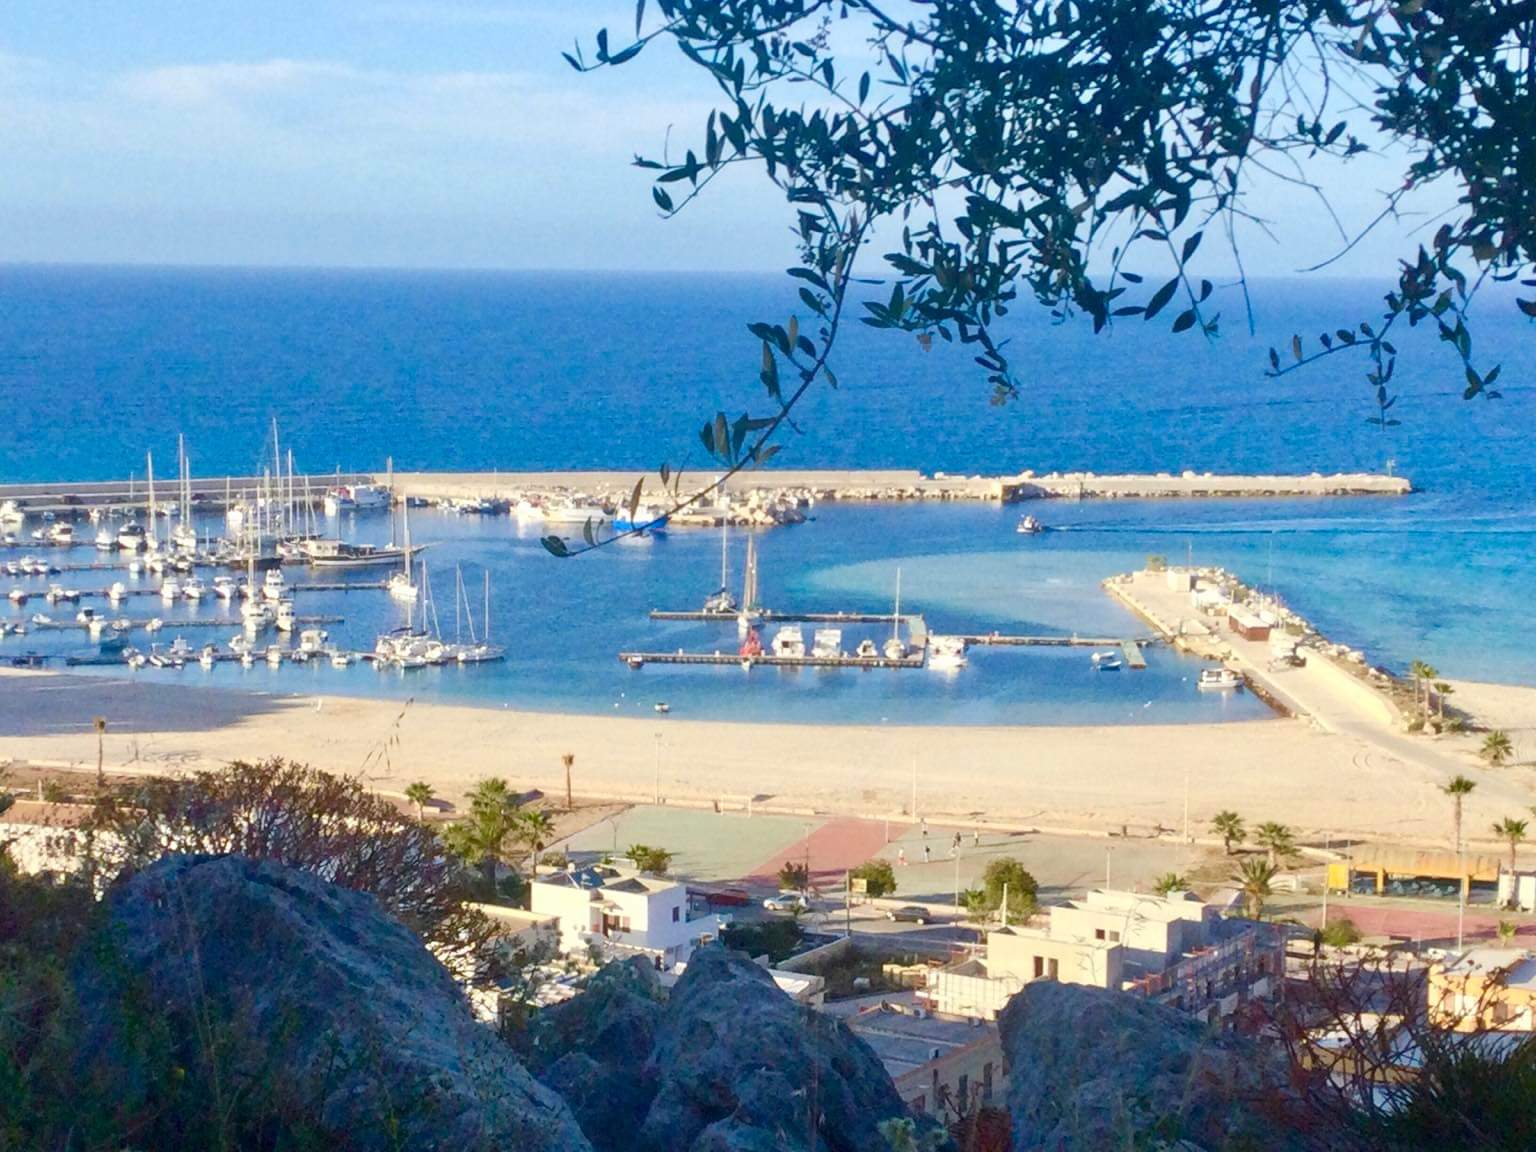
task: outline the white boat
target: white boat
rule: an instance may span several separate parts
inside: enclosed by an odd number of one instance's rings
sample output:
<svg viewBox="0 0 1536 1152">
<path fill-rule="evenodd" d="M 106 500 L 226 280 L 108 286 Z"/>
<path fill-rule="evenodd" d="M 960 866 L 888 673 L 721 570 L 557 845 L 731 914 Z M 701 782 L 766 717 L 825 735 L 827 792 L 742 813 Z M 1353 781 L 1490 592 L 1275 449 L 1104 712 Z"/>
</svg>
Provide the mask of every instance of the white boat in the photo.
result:
<svg viewBox="0 0 1536 1152">
<path fill-rule="evenodd" d="M 277 644 L 271 644 L 267 649 L 265 654 L 266 662 L 271 666 L 275 667 L 279 665 L 283 658 L 283 651 Z"/>
<path fill-rule="evenodd" d="M 235 599 L 237 595 L 237 586 L 235 581 L 232 577 L 220 575 L 214 577 L 212 585 L 215 595 L 222 601 L 229 602 Z"/>
<path fill-rule="evenodd" d="M 1235 690 L 1241 688 L 1243 684 L 1243 679 L 1240 674 L 1229 668 L 1223 667 L 1202 670 L 1197 681 L 1197 688 L 1201 690 L 1215 690 L 1220 691 Z"/>
<path fill-rule="evenodd" d="M 281 632 L 292 632 L 296 625 L 296 619 L 293 599 L 285 598 L 277 602 L 274 621 L 276 628 Z"/>
<path fill-rule="evenodd" d="M 812 650 L 812 655 L 819 658 L 834 658 L 842 656 L 842 630 L 834 628 L 821 628 L 813 631 Z"/>
<path fill-rule="evenodd" d="M 408 504 L 402 506 L 403 558 L 403 568 L 392 575 L 387 582 L 387 592 L 391 598 L 401 602 L 414 603 L 418 594 L 418 589 L 412 577 L 409 508 Z"/>
<path fill-rule="evenodd" d="M 340 668 L 347 668 L 353 660 L 348 653 L 341 651 L 333 651 L 330 656 L 330 662 L 333 667 Z"/>
<path fill-rule="evenodd" d="M 805 643 L 802 629 L 797 625 L 785 625 L 776 632 L 772 641 L 772 655 L 783 657 L 803 657 L 805 653 Z"/>
<path fill-rule="evenodd" d="M 161 630 L 164 625 L 164 621 L 160 618 L 156 617 L 150 619 L 145 625 L 146 632 L 155 633 Z"/>
<path fill-rule="evenodd" d="M 208 589 L 200 577 L 191 576 L 182 581 L 181 589 L 183 597 L 190 601 L 195 602 L 200 601 L 206 596 Z"/>
<path fill-rule="evenodd" d="M 112 530 L 104 527 L 98 530 L 94 539 L 95 548 L 99 551 L 111 551 L 117 549 L 117 539 Z"/>
<path fill-rule="evenodd" d="M 118 531 L 116 538 L 117 547 L 122 550 L 133 552 L 142 551 L 146 546 L 147 539 L 144 528 L 136 523 L 129 523 L 122 526 Z"/>
<path fill-rule="evenodd" d="M 249 668 L 253 666 L 254 662 L 254 657 L 251 651 L 246 651 L 239 654 L 239 661 L 242 667 Z"/>
<path fill-rule="evenodd" d="M 165 603 L 173 602 L 181 596 L 181 586 L 176 577 L 168 577 L 161 583 L 160 597 Z"/>
<path fill-rule="evenodd" d="M 46 598 L 52 605 L 63 602 L 72 603 L 78 603 L 81 598 L 81 592 L 76 589 L 68 589 L 54 583 L 47 589 Z"/>
<path fill-rule="evenodd" d="M 90 625 L 94 623 L 105 623 L 99 619 L 95 608 L 87 606 L 80 609 L 76 616 L 76 622 L 81 624 Z"/>
<path fill-rule="evenodd" d="M 326 539 L 304 541 L 299 548 L 304 560 L 316 569 L 360 569 L 401 565 L 408 558 L 405 550 L 393 545 L 376 546 Z"/>
<path fill-rule="evenodd" d="M 669 515 L 664 509 L 648 504 L 641 504 L 636 506 L 632 517 L 627 506 L 614 514 L 612 524 L 615 532 L 661 533 L 666 531 Z"/>
<path fill-rule="evenodd" d="M 930 635 L 927 642 L 927 667 L 932 670 L 945 671 L 958 669 L 965 666 L 967 662 L 965 641 L 962 637 L 952 636 Z"/>
<path fill-rule="evenodd" d="M 908 653 L 907 645 L 900 639 L 900 629 L 901 615 L 900 611 L 901 571 L 898 566 L 896 573 L 895 593 L 892 618 L 893 622 L 892 634 L 882 645 L 883 654 L 887 659 L 894 660 L 904 659 Z"/>
<path fill-rule="evenodd" d="M 252 640 L 248 637 L 244 635 L 236 635 L 229 640 L 228 645 L 231 651 L 238 655 L 248 653 L 252 650 L 253 644 Z"/>
<path fill-rule="evenodd" d="M 24 524 L 25 514 L 20 505 L 13 499 L 9 499 L 0 504 L 0 527 L 12 530 L 18 529 Z"/>
<path fill-rule="evenodd" d="M 591 521 L 594 527 L 608 522 L 610 518 L 609 514 L 603 506 L 594 502 L 582 500 L 572 500 L 544 506 L 543 521 L 552 525 L 572 525 L 581 526 Z"/>
<path fill-rule="evenodd" d="M 313 655 L 324 651 L 329 638 L 328 633 L 321 629 L 304 629 L 300 634 L 298 647 L 300 651 Z"/>
<path fill-rule="evenodd" d="M 1091 660 L 1093 664 L 1098 665 L 1108 662 L 1120 660 L 1121 655 L 1118 651 L 1112 650 L 1101 650 L 1092 653 Z"/>
<path fill-rule="evenodd" d="M 875 643 L 872 639 L 866 638 L 859 642 L 855 654 L 859 659 L 874 659 L 878 658 L 879 652 Z"/>
<path fill-rule="evenodd" d="M 327 515 L 334 516 L 343 511 L 368 510 L 388 507 L 392 500 L 390 489 L 385 486 L 366 484 L 354 485 L 339 485 L 327 491 L 322 502 Z"/>
<path fill-rule="evenodd" d="M 277 602 L 283 599 L 287 593 L 286 582 L 280 567 L 267 568 L 264 576 L 261 589 L 263 598 L 270 602 Z"/>
<path fill-rule="evenodd" d="M 513 510 L 513 515 L 519 523 L 538 523 L 544 521 L 544 512 L 541 506 L 525 498 L 519 500 Z"/>
<path fill-rule="evenodd" d="M 1123 670 L 1123 660 L 1119 655 L 1111 653 L 1109 654 L 1097 654 L 1093 662 L 1094 670 L 1100 672 L 1111 672 Z"/>
<path fill-rule="evenodd" d="M 216 654 L 213 645 L 207 645 L 201 651 L 198 662 L 205 670 L 213 668 L 216 661 Z"/>
<path fill-rule="evenodd" d="M 268 605 L 258 597 L 249 597 L 241 603 L 240 614 L 247 628 L 257 628 L 264 627 L 272 622 L 272 612 Z"/>
<path fill-rule="evenodd" d="M 57 522 L 48 530 L 48 537 L 54 544 L 64 546 L 72 545 L 74 541 L 74 532 L 73 525 L 67 522 Z"/>
<path fill-rule="evenodd" d="M 1034 535 L 1044 531 L 1044 525 L 1032 515 L 1025 515 L 1017 522 L 1016 529 L 1017 534 Z"/>
</svg>

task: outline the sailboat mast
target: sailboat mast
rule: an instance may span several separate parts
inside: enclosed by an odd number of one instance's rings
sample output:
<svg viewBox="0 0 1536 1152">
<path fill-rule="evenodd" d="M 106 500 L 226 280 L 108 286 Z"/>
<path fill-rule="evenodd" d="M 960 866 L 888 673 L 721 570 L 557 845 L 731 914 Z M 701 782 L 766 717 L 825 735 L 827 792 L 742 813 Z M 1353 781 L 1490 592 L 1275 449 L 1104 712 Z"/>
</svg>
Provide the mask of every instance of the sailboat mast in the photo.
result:
<svg viewBox="0 0 1536 1152">
<path fill-rule="evenodd" d="M 491 637 L 490 612 L 490 598 L 491 594 L 490 585 L 489 570 L 487 569 L 483 572 L 484 582 L 484 616 L 483 620 L 484 640 L 488 643 Z"/>
<path fill-rule="evenodd" d="M 896 585 L 893 618 L 893 638 L 899 639 L 900 609 L 901 581 L 901 570 L 898 566 L 896 574 Z"/>
<path fill-rule="evenodd" d="M 728 530 L 729 526 L 728 513 L 722 513 L 722 534 L 720 588 L 724 591 L 728 586 Z"/>
<path fill-rule="evenodd" d="M 157 544 L 155 517 L 156 513 L 153 474 L 152 452 L 146 452 L 148 497 L 148 509 L 149 551 L 155 551 Z"/>
</svg>

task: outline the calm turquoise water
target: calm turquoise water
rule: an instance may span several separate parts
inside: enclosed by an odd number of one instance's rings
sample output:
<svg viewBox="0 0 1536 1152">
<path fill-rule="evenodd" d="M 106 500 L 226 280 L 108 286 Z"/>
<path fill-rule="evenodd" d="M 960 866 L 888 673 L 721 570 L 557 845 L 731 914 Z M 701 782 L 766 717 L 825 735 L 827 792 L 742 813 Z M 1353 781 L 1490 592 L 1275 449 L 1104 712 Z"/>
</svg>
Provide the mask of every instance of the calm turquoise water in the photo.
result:
<svg viewBox="0 0 1536 1152">
<path fill-rule="evenodd" d="M 1536 421 L 1526 322 L 1489 308 L 1478 340 L 1503 367 L 1504 401 L 1462 403 L 1457 370 L 1429 340 L 1403 340 L 1401 426 L 1384 435 L 1363 422 L 1371 413 L 1358 362 L 1337 361 L 1277 382 L 1261 377 L 1266 345 L 1368 315 L 1375 294 L 1366 284 L 1261 285 L 1257 340 L 1240 330 L 1238 301 L 1227 302 L 1228 332 L 1215 345 L 1127 327 L 1103 339 L 1026 310 L 1012 333 L 1025 401 L 992 409 L 983 382 L 953 348 L 925 354 L 903 339 L 853 328 L 838 365 L 843 388 L 817 394 L 781 459 L 788 466 L 918 467 L 927 470 L 1348 470 L 1394 465 L 1425 490 L 1403 501 L 1052 503 L 1042 513 L 1061 532 L 1021 540 L 1004 509 L 954 505 L 818 507 L 813 523 L 761 536 L 763 598 L 776 607 L 882 609 L 901 566 L 905 603 L 939 629 L 1139 632 L 1097 584 L 1154 552 L 1225 565 L 1276 590 L 1327 632 L 1389 665 L 1425 657 L 1449 674 L 1536 684 L 1536 632 L 1528 606 L 1536 557 L 1536 483 L 1529 452 Z M 258 467 L 269 418 L 276 415 L 301 468 L 461 468 L 653 467 L 664 460 L 705 471 L 693 429 L 716 406 L 735 412 L 759 402 L 747 321 L 787 313 L 794 294 L 776 279 L 0 269 L 0 479 L 93 478 L 139 471 L 146 448 L 168 463 L 183 431 L 200 476 Z M 1093 675 L 1084 652 L 978 652 L 960 675 L 652 668 L 633 674 L 614 658 L 619 648 L 730 648 L 734 630 L 649 623 L 650 607 L 695 607 L 718 573 L 718 537 L 681 533 L 559 563 L 512 522 L 421 515 L 412 526 L 428 540 L 442 619 L 450 631 L 453 565 L 477 588 L 484 567 L 496 581 L 496 636 L 512 650 L 507 665 L 388 676 L 368 668 L 186 669 L 180 677 L 256 687 L 454 697 L 497 706 L 640 712 L 665 699 L 676 715 L 878 723 L 1192 720 L 1262 714 L 1254 702 L 1196 695 L 1187 663 L 1158 652 L 1144 674 Z M 300 611 L 345 614 L 337 639 L 364 648 L 399 612 L 377 592 L 304 597 Z M 376 516 L 347 529 L 362 540 L 388 534 Z"/>
</svg>

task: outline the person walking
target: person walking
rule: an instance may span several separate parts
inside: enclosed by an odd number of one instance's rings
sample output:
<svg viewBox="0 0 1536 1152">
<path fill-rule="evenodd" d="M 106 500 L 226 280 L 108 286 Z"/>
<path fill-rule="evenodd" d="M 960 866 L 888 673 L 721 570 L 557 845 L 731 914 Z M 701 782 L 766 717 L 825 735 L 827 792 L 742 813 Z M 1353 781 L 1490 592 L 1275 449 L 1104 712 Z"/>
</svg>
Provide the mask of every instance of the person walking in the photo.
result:
<svg viewBox="0 0 1536 1152">
<path fill-rule="evenodd" d="M 899 848 L 897 862 L 899 866 L 904 867 L 907 862 L 904 848 Z"/>
</svg>

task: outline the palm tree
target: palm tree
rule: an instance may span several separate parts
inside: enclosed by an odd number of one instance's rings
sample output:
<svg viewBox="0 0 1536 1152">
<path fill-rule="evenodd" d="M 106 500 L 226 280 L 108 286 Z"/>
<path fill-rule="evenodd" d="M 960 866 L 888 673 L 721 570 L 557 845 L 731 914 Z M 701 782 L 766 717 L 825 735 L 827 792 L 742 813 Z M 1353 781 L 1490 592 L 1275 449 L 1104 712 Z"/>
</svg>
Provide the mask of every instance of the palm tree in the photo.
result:
<svg viewBox="0 0 1536 1152">
<path fill-rule="evenodd" d="M 1496 931 L 1499 942 L 1502 947 L 1508 947 L 1512 944 L 1517 931 L 1517 926 L 1514 922 L 1501 919 L 1498 923 Z"/>
<path fill-rule="evenodd" d="M 554 821 L 547 812 L 539 810 L 531 810 L 523 813 L 520 822 L 520 837 L 529 846 L 532 856 L 532 873 L 536 878 L 540 855 L 547 844 L 554 827 Z"/>
<path fill-rule="evenodd" d="M 1454 687 L 1449 682 L 1438 681 L 1433 684 L 1436 696 L 1436 709 L 1438 718 L 1442 721 L 1444 720 L 1445 699 L 1454 692 Z"/>
<path fill-rule="evenodd" d="M 1476 783 L 1459 774 L 1441 788 L 1442 792 L 1451 797 L 1453 804 L 1453 823 L 1455 851 L 1461 853 L 1462 837 L 1463 802 L 1465 797 L 1475 790 Z"/>
<path fill-rule="evenodd" d="M 1287 826 L 1277 822 L 1269 821 L 1258 826 L 1255 833 L 1255 841 L 1266 850 L 1268 865 L 1273 869 L 1277 869 L 1281 859 L 1296 855 L 1294 832 Z"/>
<path fill-rule="evenodd" d="M 1516 871 L 1518 845 L 1526 838 L 1528 827 L 1527 821 L 1507 817 L 1492 826 L 1494 834 L 1508 842 L 1510 853 L 1510 873 L 1513 878 Z"/>
<path fill-rule="evenodd" d="M 1508 733 L 1501 729 L 1495 729 L 1485 736 L 1480 752 L 1481 756 L 1492 766 L 1501 766 L 1507 762 L 1513 753 L 1513 745 Z"/>
<path fill-rule="evenodd" d="M 1249 858 L 1240 862 L 1232 878 L 1237 883 L 1244 898 L 1246 912 L 1252 920 L 1261 918 L 1265 900 L 1272 894 L 1272 884 L 1277 872 L 1276 866 L 1260 858 Z"/>
<path fill-rule="evenodd" d="M 1424 711 L 1428 712 L 1428 682 L 1438 676 L 1438 670 L 1426 662 L 1419 660 L 1415 660 L 1411 663 L 1410 670 L 1415 682 L 1415 699 L 1417 703 L 1422 695 Z"/>
<path fill-rule="evenodd" d="M 573 753 L 566 753 L 561 756 L 565 774 L 565 788 L 567 804 L 567 810 L 573 810 L 572 773 L 575 757 Z"/>
<path fill-rule="evenodd" d="M 1175 872 L 1167 872 L 1160 876 L 1154 883 L 1154 891 L 1160 896 L 1167 896 L 1172 892 L 1188 890 L 1189 885 L 1188 878 Z"/>
<path fill-rule="evenodd" d="M 105 792 L 104 762 L 104 738 L 107 728 L 107 719 L 102 716 L 95 716 L 93 720 L 93 726 L 97 736 L 97 778 L 96 782 L 98 795 Z"/>
<path fill-rule="evenodd" d="M 1222 838 L 1226 854 L 1231 856 L 1234 843 L 1240 845 L 1246 840 L 1246 828 L 1243 820 L 1237 813 L 1229 810 L 1224 810 L 1217 813 L 1211 822 L 1211 830 Z"/>
<path fill-rule="evenodd" d="M 418 821 L 424 820 L 424 807 L 434 799 L 434 791 L 430 784 L 424 781 L 417 781 L 410 784 L 405 791 L 405 796 L 416 808 Z"/>
<path fill-rule="evenodd" d="M 448 850 L 469 864 L 480 868 L 486 889 L 495 892 L 498 865 L 506 859 L 506 841 L 519 829 L 522 819 L 520 802 L 502 778 L 485 779 L 470 792 L 470 813 L 444 830 L 443 841 Z"/>
</svg>

